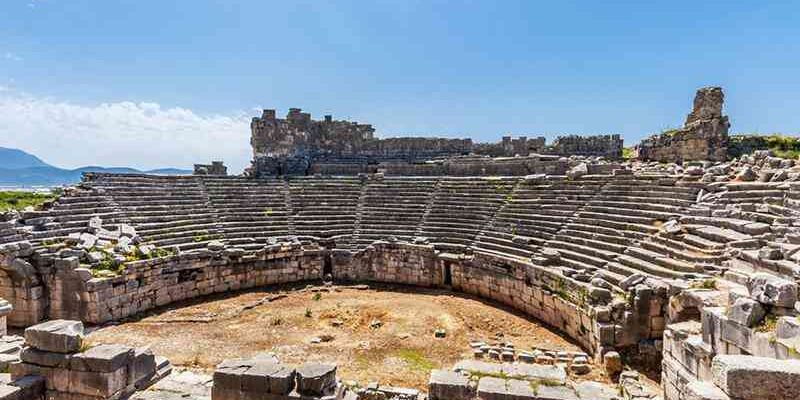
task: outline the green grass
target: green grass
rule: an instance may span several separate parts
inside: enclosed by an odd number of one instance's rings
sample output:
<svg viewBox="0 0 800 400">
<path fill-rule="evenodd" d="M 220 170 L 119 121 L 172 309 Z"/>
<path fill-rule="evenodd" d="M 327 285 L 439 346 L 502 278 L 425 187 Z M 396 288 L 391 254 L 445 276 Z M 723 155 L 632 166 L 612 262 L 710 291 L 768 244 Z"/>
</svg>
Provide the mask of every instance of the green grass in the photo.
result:
<svg viewBox="0 0 800 400">
<path fill-rule="evenodd" d="M 703 279 L 705 280 L 692 282 L 690 285 L 690 288 L 699 289 L 710 289 L 712 290 L 717 289 L 717 281 L 714 279 Z"/>
<path fill-rule="evenodd" d="M 625 159 L 631 159 L 633 156 L 633 149 L 630 147 L 623 147 L 622 152 L 622 158 Z"/>
<path fill-rule="evenodd" d="M 739 153 L 747 149 L 760 150 L 771 150 L 775 156 L 790 159 L 797 159 L 800 154 L 800 137 L 792 136 L 778 133 L 765 135 L 754 133 L 756 134 L 741 134 L 730 136 L 729 143 L 729 149 L 735 150 L 733 156 L 739 156 Z"/>
<path fill-rule="evenodd" d="M 44 203 L 55 199 L 58 196 L 54 194 L 44 194 L 21 191 L 0 191 L 0 212 L 4 212 L 12 210 L 21 210 L 29 206 L 33 206 L 35 208 L 39 208 Z"/>
<path fill-rule="evenodd" d="M 397 351 L 396 356 L 404 361 L 411 370 L 428 373 L 435 368 L 434 363 L 422 354 L 419 350 L 411 349 L 401 349 Z"/>
</svg>

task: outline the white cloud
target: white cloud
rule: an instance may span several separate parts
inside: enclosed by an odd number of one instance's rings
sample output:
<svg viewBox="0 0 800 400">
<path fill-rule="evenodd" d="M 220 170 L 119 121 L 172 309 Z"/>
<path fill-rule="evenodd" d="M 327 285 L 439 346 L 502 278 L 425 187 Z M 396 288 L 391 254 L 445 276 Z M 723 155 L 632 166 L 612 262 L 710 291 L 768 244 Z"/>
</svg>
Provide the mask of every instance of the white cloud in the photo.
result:
<svg viewBox="0 0 800 400">
<path fill-rule="evenodd" d="M 4 59 L 18 62 L 23 60 L 21 57 L 13 53 L 9 52 L 5 52 L 3 55 L 3 57 Z"/>
<path fill-rule="evenodd" d="M 55 165 L 70 168 L 88 165 L 117 166 L 128 166 L 146 169 L 162 167 L 190 168 L 192 164 L 217 159 L 225 160 L 231 172 L 239 173 L 249 162 L 251 152 L 249 145 L 249 116 L 244 113 L 236 115 L 200 115 L 187 108 L 163 108 L 157 103 L 117 102 L 86 106 L 47 98 L 42 98 L 7 90 L 0 92 L 0 146 L 22 148 Z"/>
</svg>

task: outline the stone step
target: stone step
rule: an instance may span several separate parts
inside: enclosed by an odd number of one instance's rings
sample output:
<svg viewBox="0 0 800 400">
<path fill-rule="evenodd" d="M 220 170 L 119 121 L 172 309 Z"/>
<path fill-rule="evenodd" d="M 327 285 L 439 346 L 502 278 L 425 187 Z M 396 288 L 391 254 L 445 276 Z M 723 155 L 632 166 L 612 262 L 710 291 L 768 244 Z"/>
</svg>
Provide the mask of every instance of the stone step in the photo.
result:
<svg viewBox="0 0 800 400">
<path fill-rule="evenodd" d="M 752 236 L 738 232 L 734 230 L 726 228 L 721 228 L 713 226 L 697 225 L 684 225 L 688 231 L 693 234 L 708 240 L 709 241 L 719 243 L 727 243 L 731 242 L 751 239 Z"/>
<path fill-rule="evenodd" d="M 638 232 L 621 231 L 618 229 L 605 227 L 598 225 L 592 225 L 576 222 L 574 223 L 568 223 L 564 225 L 565 233 L 568 232 L 570 234 L 609 243 L 620 245 L 629 245 L 632 239 L 639 239 L 644 236 Z"/>
<path fill-rule="evenodd" d="M 625 245 L 599 240 L 601 236 L 594 234 L 588 234 L 589 238 L 585 237 L 587 233 L 583 232 L 568 230 L 561 230 L 555 238 L 560 241 L 573 243 L 591 248 L 604 250 L 610 253 L 622 254 L 626 248 Z"/>
<path fill-rule="evenodd" d="M 531 248 L 524 248 L 520 246 L 505 246 L 488 241 L 476 240 L 472 247 L 477 250 L 492 252 L 498 254 L 508 257 L 521 258 L 525 260 L 529 259 L 535 249 Z"/>
<path fill-rule="evenodd" d="M 642 235 L 630 234 L 631 237 L 642 238 L 658 232 L 658 228 L 648 224 L 648 225 L 612 220 L 613 216 L 605 215 L 599 215 L 588 213 L 586 214 L 580 213 L 578 218 L 575 219 L 575 222 L 586 225 L 596 225 L 607 228 L 610 228 L 623 231 L 629 231 L 623 234 L 628 236 L 628 232 L 637 232 Z"/>
<path fill-rule="evenodd" d="M 630 247 L 626 250 L 626 254 L 659 266 L 675 271 L 691 273 L 702 273 L 702 268 L 696 267 L 695 265 L 682 261 L 673 259 L 655 251 L 639 247 Z"/>
<path fill-rule="evenodd" d="M 581 211 L 577 215 L 582 218 L 592 218 L 600 220 L 610 220 L 616 222 L 624 222 L 644 226 L 652 226 L 652 225 L 656 219 L 655 218 L 635 216 L 633 215 L 628 215 L 619 211 L 619 213 L 603 212 Z"/>
<path fill-rule="evenodd" d="M 621 255 L 616 260 L 616 262 L 638 272 L 644 272 L 651 275 L 671 279 L 686 279 L 691 276 L 696 276 L 699 274 L 689 274 L 669 269 L 637 258 L 629 255 Z"/>
<path fill-rule="evenodd" d="M 727 257 L 716 255 L 706 254 L 699 251 L 690 251 L 685 248 L 677 247 L 672 247 L 653 241 L 644 241 L 639 244 L 645 249 L 664 254 L 667 256 L 680 260 L 692 263 L 701 264 L 711 264 L 720 265 Z"/>
</svg>

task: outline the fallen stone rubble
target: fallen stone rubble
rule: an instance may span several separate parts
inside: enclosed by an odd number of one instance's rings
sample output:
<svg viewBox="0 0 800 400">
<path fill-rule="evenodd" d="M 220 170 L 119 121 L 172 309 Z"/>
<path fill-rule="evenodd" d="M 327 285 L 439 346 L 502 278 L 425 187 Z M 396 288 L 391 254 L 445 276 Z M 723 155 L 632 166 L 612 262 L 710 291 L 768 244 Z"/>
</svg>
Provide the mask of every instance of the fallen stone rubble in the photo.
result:
<svg viewBox="0 0 800 400">
<path fill-rule="evenodd" d="M 20 360 L 9 364 L 11 379 L 9 383 L 0 385 L 0 400 L 94 400 L 119 399 L 146 388 L 170 373 L 171 367 L 166 360 L 158 359 L 150 350 L 143 348 L 137 349 L 120 345 L 100 345 L 89 347 L 84 344 L 84 328 L 80 321 L 53 320 L 25 329 L 25 344 L 20 353 Z"/>
</svg>

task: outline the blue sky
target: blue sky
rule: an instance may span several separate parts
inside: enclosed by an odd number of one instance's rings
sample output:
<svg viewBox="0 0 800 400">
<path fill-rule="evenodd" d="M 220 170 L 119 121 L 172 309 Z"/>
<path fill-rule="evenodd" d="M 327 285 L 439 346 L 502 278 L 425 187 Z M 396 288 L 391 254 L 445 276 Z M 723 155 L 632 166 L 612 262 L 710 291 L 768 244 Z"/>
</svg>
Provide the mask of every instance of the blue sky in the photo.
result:
<svg viewBox="0 0 800 400">
<path fill-rule="evenodd" d="M 4 0 L 0 5 L 0 146 L 13 146 L 36 152 L 51 163 L 72 167 L 86 164 L 129 165 L 141 167 L 184 166 L 213 157 L 221 157 L 238 170 L 250 159 L 247 122 L 257 109 L 300 107 L 318 116 L 328 113 L 374 124 L 381 136 L 406 135 L 468 136 L 478 140 L 497 140 L 502 134 L 535 135 L 621 133 L 629 146 L 650 133 L 682 124 L 696 88 L 712 84 L 725 87 L 733 132 L 800 132 L 800 23 L 800 5 L 790 1 L 697 2 L 497 1 L 116 1 Z"/>
</svg>

